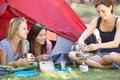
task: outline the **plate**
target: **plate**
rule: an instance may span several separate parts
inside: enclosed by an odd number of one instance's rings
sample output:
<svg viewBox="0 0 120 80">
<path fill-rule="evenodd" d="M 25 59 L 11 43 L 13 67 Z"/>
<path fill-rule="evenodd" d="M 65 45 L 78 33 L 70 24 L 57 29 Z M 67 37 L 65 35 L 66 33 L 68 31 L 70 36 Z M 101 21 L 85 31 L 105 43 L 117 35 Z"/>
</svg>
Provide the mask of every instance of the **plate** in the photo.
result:
<svg viewBox="0 0 120 80">
<path fill-rule="evenodd" d="M 35 71 L 18 71 L 12 74 L 15 76 L 20 77 L 26 77 L 35 76 L 39 73 Z"/>
</svg>

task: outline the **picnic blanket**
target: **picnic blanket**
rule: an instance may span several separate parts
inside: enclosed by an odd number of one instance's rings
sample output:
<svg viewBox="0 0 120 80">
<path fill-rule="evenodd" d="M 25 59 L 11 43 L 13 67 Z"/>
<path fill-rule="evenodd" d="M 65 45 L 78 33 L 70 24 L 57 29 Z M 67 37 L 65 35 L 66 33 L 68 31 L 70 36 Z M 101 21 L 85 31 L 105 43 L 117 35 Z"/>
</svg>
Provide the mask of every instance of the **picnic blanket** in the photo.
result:
<svg viewBox="0 0 120 80">
<path fill-rule="evenodd" d="M 32 65 L 24 66 L 22 66 L 15 68 L 11 66 L 5 65 L 0 65 L 0 76 L 6 74 L 12 73 L 16 71 L 26 70 L 33 69 L 38 67 L 38 63 L 36 62 L 35 61 Z"/>
</svg>

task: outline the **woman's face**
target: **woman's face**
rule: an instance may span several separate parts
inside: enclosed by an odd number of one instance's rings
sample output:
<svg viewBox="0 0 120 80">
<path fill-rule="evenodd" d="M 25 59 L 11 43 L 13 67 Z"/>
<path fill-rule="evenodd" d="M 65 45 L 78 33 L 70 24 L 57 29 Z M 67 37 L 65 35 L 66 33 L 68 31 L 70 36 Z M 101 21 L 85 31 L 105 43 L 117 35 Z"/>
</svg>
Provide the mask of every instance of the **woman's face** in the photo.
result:
<svg viewBox="0 0 120 80">
<path fill-rule="evenodd" d="M 35 43 L 43 45 L 44 43 L 45 45 L 46 35 L 46 30 L 44 29 L 42 29 L 36 37 L 35 39 Z"/>
<path fill-rule="evenodd" d="M 112 6 L 108 7 L 103 4 L 101 4 L 97 6 L 96 9 L 97 12 L 100 17 L 104 20 L 108 19 L 111 14 L 111 10 L 113 8 L 111 7 Z"/>
<path fill-rule="evenodd" d="M 21 38 L 22 39 L 26 39 L 27 37 L 28 29 L 27 31 L 27 26 L 26 22 L 22 22 L 19 26 L 17 33 L 17 36 Z"/>
</svg>

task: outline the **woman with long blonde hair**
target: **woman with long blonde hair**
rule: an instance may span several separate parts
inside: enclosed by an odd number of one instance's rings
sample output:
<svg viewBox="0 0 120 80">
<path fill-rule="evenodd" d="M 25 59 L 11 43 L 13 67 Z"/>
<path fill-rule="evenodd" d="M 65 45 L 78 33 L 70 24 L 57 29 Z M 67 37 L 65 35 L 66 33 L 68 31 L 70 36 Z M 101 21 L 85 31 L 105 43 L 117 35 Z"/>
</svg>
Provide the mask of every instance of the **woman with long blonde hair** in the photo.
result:
<svg viewBox="0 0 120 80">
<path fill-rule="evenodd" d="M 25 19 L 23 18 L 12 18 L 14 19 L 10 19 L 12 20 L 10 21 L 7 33 L 7 38 L 4 39 L 0 41 L 0 56 L 1 54 L 0 59 L 0 64 L 3 65 L 9 65 L 14 67 L 23 66 L 29 65 L 29 63 L 34 61 L 34 57 L 31 58 L 30 62 L 28 62 L 27 58 L 22 58 L 24 53 L 27 53 L 29 49 L 29 45 L 27 39 L 26 41 L 28 31 L 27 28 L 27 24 Z M 13 62 L 10 64 L 8 63 Z"/>
</svg>

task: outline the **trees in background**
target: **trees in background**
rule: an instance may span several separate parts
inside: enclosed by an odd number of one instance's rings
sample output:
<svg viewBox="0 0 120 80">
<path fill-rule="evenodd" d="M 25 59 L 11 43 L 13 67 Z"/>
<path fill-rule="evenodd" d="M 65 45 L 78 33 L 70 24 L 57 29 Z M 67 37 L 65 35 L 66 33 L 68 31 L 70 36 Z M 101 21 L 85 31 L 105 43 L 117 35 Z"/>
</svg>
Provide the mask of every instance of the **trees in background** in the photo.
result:
<svg viewBox="0 0 120 80">
<path fill-rule="evenodd" d="M 86 4 L 86 2 L 89 2 L 94 4 L 96 1 L 97 0 L 65 0 L 70 4 L 74 3 L 81 4 Z M 120 0 L 112 0 L 116 3 L 114 4 L 118 4 L 116 5 L 120 4 Z"/>
<path fill-rule="evenodd" d="M 117 5 L 120 4 L 120 0 L 114 0 Z"/>
</svg>

